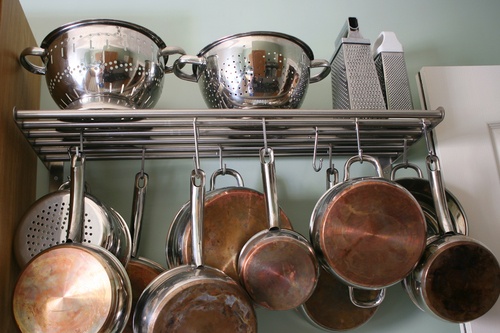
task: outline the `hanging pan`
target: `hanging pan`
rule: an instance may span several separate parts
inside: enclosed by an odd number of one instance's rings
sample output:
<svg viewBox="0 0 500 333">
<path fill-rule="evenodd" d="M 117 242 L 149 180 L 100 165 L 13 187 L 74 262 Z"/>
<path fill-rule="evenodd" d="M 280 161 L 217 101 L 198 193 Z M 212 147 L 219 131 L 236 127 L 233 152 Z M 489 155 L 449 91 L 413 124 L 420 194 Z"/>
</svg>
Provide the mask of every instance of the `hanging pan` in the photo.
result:
<svg viewBox="0 0 500 333">
<path fill-rule="evenodd" d="M 432 238 L 426 248 L 421 260 L 411 274 L 406 278 L 405 285 L 410 297 L 419 308 L 441 319 L 452 322 L 461 323 L 477 319 L 489 311 L 497 301 L 500 293 L 500 266 L 494 255 L 488 248 L 478 241 L 457 232 L 450 217 L 446 199 L 446 194 L 438 157 L 431 152 L 426 160 L 427 169 L 429 176 L 429 180 L 439 225 L 441 231 L 440 235 Z"/>
<path fill-rule="evenodd" d="M 169 333 L 186 332 L 209 333 L 217 332 L 226 333 L 252 333 L 257 331 L 256 315 L 251 300 L 240 285 L 220 270 L 203 264 L 202 255 L 202 238 L 204 197 L 205 193 L 205 173 L 200 169 L 192 170 L 190 183 L 191 195 L 192 249 L 194 263 L 190 265 L 183 265 L 166 271 L 153 280 L 142 293 L 137 303 L 133 318 L 133 327 L 135 333 Z"/>
<path fill-rule="evenodd" d="M 255 303 L 265 308 L 273 310 L 288 310 L 296 308 L 308 299 L 313 292 L 317 282 L 319 271 L 318 264 L 312 247 L 304 237 L 298 233 L 291 230 L 282 229 L 279 222 L 274 159 L 274 151 L 270 148 L 261 148 L 260 153 L 260 158 L 268 222 L 268 228 L 259 232 L 249 239 L 242 249 L 238 259 L 238 270 L 241 282 Z"/>
<path fill-rule="evenodd" d="M 59 244 L 44 250 L 33 258 L 22 271 L 14 289 L 13 306 L 14 317 L 20 330 L 27 333 L 38 332 L 56 333 L 79 332 L 93 333 L 114 332 L 122 332 L 131 311 L 131 286 L 124 267 L 116 257 L 104 248 L 88 243 L 81 243 L 82 234 L 86 232 L 82 223 L 85 213 L 83 187 L 84 157 L 77 154 L 71 160 L 72 177 L 70 194 L 71 198 L 68 225 L 68 234 L 65 244 Z"/>
<path fill-rule="evenodd" d="M 351 299 L 352 294 L 349 291 L 349 287 L 334 275 L 321 266 L 317 285 L 313 293 L 309 299 L 298 308 L 299 313 L 310 323 L 315 327 L 328 331 L 341 331 L 350 330 L 361 326 L 367 322 L 373 317 L 379 306 L 362 307 L 356 306 Z M 377 291 L 357 289 L 355 298 L 367 303 L 377 297 Z M 338 180 L 338 171 L 333 167 L 327 168 L 327 189 L 335 185 Z M 332 182 L 331 176 L 335 176 Z"/>
<path fill-rule="evenodd" d="M 203 260 L 209 266 L 220 269 L 235 280 L 239 281 L 237 266 L 238 256 L 245 243 L 254 235 L 267 227 L 264 194 L 256 190 L 245 187 L 242 177 L 236 170 L 228 168 L 220 168 L 213 173 L 210 180 L 210 190 L 206 195 L 204 207 L 204 215 Z M 191 216 L 188 202 L 181 209 L 175 217 L 168 231 L 166 246 L 166 254 L 168 267 L 172 268 L 184 264 L 192 264 L 191 237 Z M 227 175 L 236 178 L 237 185 L 220 188 L 216 188 L 216 178 Z M 292 229 L 291 223 L 285 213 L 280 208 L 279 215 L 280 223 L 284 228 Z"/>
<path fill-rule="evenodd" d="M 418 203 L 412 195 L 400 185 L 383 178 L 383 172 L 379 162 L 373 157 L 361 154 L 347 159 L 344 169 L 344 181 L 329 189 L 318 201 L 311 216 L 310 231 L 311 240 L 319 259 L 325 268 L 350 287 L 372 290 L 380 290 L 379 297 L 369 304 L 360 301 L 359 306 L 376 306 L 382 301 L 385 288 L 397 283 L 410 273 L 418 262 L 426 244 L 426 222 L 422 211 Z M 356 161 L 371 163 L 376 169 L 379 177 L 363 177 L 350 179 L 350 167 Z"/>
<path fill-rule="evenodd" d="M 131 258 L 126 268 L 131 283 L 132 291 L 132 313 L 133 313 L 139 297 L 148 284 L 166 270 L 158 263 L 146 258 L 137 256 L 142 226 L 146 193 L 149 180 L 149 175 L 142 171 L 137 173 L 135 177 L 131 224 L 130 229 L 132 237 L 132 247 Z M 132 317 L 131 315 L 125 328 L 124 332 L 129 333 L 133 332 L 132 323 Z"/>
</svg>

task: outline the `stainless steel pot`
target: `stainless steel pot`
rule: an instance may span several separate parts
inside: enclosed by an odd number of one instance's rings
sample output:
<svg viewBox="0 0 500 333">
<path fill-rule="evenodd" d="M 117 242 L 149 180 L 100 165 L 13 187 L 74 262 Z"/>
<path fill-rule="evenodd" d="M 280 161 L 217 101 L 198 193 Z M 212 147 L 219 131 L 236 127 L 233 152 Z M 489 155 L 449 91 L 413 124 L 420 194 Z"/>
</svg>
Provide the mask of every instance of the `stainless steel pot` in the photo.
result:
<svg viewBox="0 0 500 333">
<path fill-rule="evenodd" d="M 149 284 L 141 295 L 137 303 L 133 318 L 133 328 L 136 333 L 167 333 L 187 332 L 210 333 L 214 332 L 233 333 L 253 333 L 257 331 L 257 321 L 252 302 L 242 287 L 220 270 L 203 264 L 202 254 L 203 204 L 205 192 L 205 174 L 201 169 L 193 170 L 191 177 L 191 192 L 192 250 L 194 258 L 194 263 L 190 265 L 184 265 L 168 270 L 157 277 Z"/>
<path fill-rule="evenodd" d="M 83 171 L 84 157 L 81 158 L 81 164 L 77 165 L 79 158 L 75 155 L 72 159 L 71 204 L 68 222 L 68 235 L 65 243 L 48 248 L 33 258 L 22 271 L 14 289 L 13 306 L 14 316 L 20 330 L 27 333 L 37 332 L 46 333 L 84 332 L 91 333 L 109 333 L 122 332 L 131 311 L 131 286 L 124 267 L 115 256 L 105 249 L 88 243 L 81 243 L 82 235 L 87 231 L 83 228 L 84 210 Z"/>
<path fill-rule="evenodd" d="M 263 193 L 244 186 L 244 182 L 240 174 L 235 170 L 228 168 L 216 170 L 212 175 L 210 181 L 210 190 L 206 195 L 204 202 L 204 215 L 203 260 L 208 265 L 221 270 L 235 280 L 239 281 L 237 265 L 239 253 L 247 241 L 259 231 L 269 228 L 266 218 L 265 199 Z M 168 268 L 172 268 L 193 262 L 191 228 L 190 202 L 187 202 L 179 211 L 172 222 L 168 231 L 166 243 L 166 255 Z M 227 175 L 235 178 L 238 186 L 230 186 L 216 189 L 216 179 L 223 175 Z M 292 229 L 291 222 L 281 208 L 279 214 L 280 223 L 283 228 Z"/>
<path fill-rule="evenodd" d="M 350 287 L 351 294 L 352 287 L 371 290 L 380 289 L 380 298 L 383 298 L 383 289 L 399 282 L 413 270 L 421 257 L 426 244 L 426 222 L 420 206 L 413 196 L 402 186 L 383 178 L 383 171 L 377 160 L 370 156 L 364 155 L 363 157 L 355 156 L 346 161 L 344 169 L 344 181 L 332 187 L 319 199 L 312 213 L 310 225 L 310 237 L 318 257 L 325 268 Z M 357 161 L 365 161 L 375 165 L 379 177 L 363 177 L 350 179 L 350 166 Z M 356 304 L 360 306 L 377 306 L 381 300 L 374 300 L 373 304 Z"/>
<path fill-rule="evenodd" d="M 207 106 L 213 108 L 299 108 L 303 102 L 309 83 L 319 82 L 330 73 L 330 63 L 326 60 L 316 60 L 311 49 L 302 41 L 294 37 L 281 33 L 265 31 L 255 31 L 232 35 L 220 39 L 210 44 L 201 50 L 197 56 L 185 55 L 180 57 L 174 64 L 174 72 L 179 78 L 193 82 L 197 82 Z M 193 74 L 187 74 L 181 69 L 186 65 L 192 65 Z M 322 72 L 311 76 L 310 69 L 319 67 L 323 68 Z"/>
<path fill-rule="evenodd" d="M 127 22 L 109 19 L 91 19 L 68 23 L 54 30 L 46 36 L 39 47 L 29 47 L 23 50 L 20 56 L 20 60 L 23 67 L 34 74 L 45 75 L 47 86 L 52 97 L 61 109 L 110 109 L 151 108 L 157 103 L 162 91 L 164 74 L 173 70 L 166 65 L 169 55 L 186 53 L 179 47 L 166 47 L 165 43 L 156 34 L 141 26 Z M 42 59 L 43 66 L 36 65 L 29 60 L 30 55 Z"/>
<path fill-rule="evenodd" d="M 445 189 L 438 157 L 430 153 L 426 160 L 429 179 L 438 218 L 441 234 L 431 237 L 420 261 L 414 270 L 405 280 L 405 287 L 413 302 L 422 310 L 444 320 L 459 323 L 475 320 L 489 311 L 497 301 L 500 294 L 500 265 L 492 252 L 482 243 L 467 236 L 457 233 L 447 206 Z"/>
</svg>

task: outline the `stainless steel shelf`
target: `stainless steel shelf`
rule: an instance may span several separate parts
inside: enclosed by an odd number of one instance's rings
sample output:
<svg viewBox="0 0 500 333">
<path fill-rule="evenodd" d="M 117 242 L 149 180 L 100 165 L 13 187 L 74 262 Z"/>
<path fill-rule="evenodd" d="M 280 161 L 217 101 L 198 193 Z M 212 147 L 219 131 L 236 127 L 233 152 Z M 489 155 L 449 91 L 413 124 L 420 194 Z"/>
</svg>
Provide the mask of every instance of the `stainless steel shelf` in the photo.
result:
<svg viewBox="0 0 500 333">
<path fill-rule="evenodd" d="M 276 155 L 289 156 L 312 156 L 316 142 L 318 155 L 325 156 L 331 147 L 332 154 L 345 156 L 357 154 L 360 147 L 366 154 L 393 159 L 403 152 L 405 145 L 410 146 L 421 138 L 424 122 L 430 131 L 444 119 L 444 109 L 430 111 L 412 110 L 214 110 L 20 110 L 14 109 L 14 118 L 18 126 L 41 160 L 47 164 L 68 160 L 68 150 L 80 147 L 85 151 L 87 159 L 142 159 L 192 158 L 195 152 L 195 132 L 197 132 L 199 157 L 218 157 L 222 149 L 224 156 L 258 156 L 258 150 L 266 144 L 274 149 Z"/>
</svg>

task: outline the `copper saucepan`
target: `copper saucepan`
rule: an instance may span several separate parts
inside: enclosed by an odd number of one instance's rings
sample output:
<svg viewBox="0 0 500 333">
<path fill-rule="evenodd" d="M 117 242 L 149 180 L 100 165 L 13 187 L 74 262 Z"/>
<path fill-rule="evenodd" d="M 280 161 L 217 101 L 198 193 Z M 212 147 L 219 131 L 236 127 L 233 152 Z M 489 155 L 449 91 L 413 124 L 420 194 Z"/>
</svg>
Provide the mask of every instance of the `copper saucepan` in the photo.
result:
<svg viewBox="0 0 500 333">
<path fill-rule="evenodd" d="M 228 168 L 215 170 L 210 179 L 210 190 L 205 197 L 203 229 L 204 233 L 203 242 L 203 260 L 208 265 L 221 270 L 239 283 L 237 266 L 239 253 L 247 241 L 254 235 L 267 227 L 264 193 L 245 187 L 241 176 L 236 170 Z M 180 210 L 171 224 L 167 235 L 166 248 L 166 255 L 168 267 L 173 268 L 180 265 L 192 263 L 191 238 L 191 224 L 190 203 L 188 202 Z M 236 178 L 237 186 L 230 186 L 216 189 L 216 178 L 227 175 Z M 281 226 L 287 229 L 292 229 L 292 225 L 284 212 L 280 209 L 279 217 Z"/>
<path fill-rule="evenodd" d="M 382 169 L 378 160 L 368 155 L 352 157 L 346 161 L 344 169 L 344 181 L 330 188 L 318 201 L 312 213 L 310 225 L 310 238 L 319 259 L 325 268 L 349 286 L 353 302 L 358 306 L 365 307 L 376 306 L 382 302 L 385 288 L 399 282 L 412 271 L 418 262 L 426 244 L 426 223 L 421 207 L 409 191 L 394 182 L 384 179 Z M 377 169 L 378 177 L 364 177 L 350 179 L 350 167 L 355 161 L 371 163 Z M 379 297 L 371 302 L 357 302 L 352 287 L 371 290 L 380 290 Z"/>
<path fill-rule="evenodd" d="M 348 286 L 327 270 L 320 266 L 320 272 L 317 285 L 311 297 L 297 309 L 300 314 L 306 318 L 306 320 L 314 326 L 327 331 L 341 331 L 350 330 L 361 326 L 367 322 L 373 317 L 379 306 L 364 307 L 360 307 L 353 304 Z M 377 297 L 377 291 L 357 289 L 355 298 L 367 303 Z M 329 168 L 326 173 L 327 175 L 327 190 L 338 183 L 338 171 L 334 168 Z M 333 181 L 331 176 L 334 176 Z"/>
<path fill-rule="evenodd" d="M 126 268 L 131 283 L 132 291 L 132 314 L 135 310 L 135 306 L 139 297 L 152 280 L 166 270 L 157 263 L 147 258 L 137 256 L 139 245 L 142 226 L 147 188 L 149 180 L 149 174 L 142 172 L 138 172 L 135 177 L 130 230 L 132 238 L 132 245 L 131 258 Z M 132 320 L 131 315 L 123 332 L 129 333 L 133 333 Z"/>
<path fill-rule="evenodd" d="M 83 169 L 84 157 L 79 158 L 76 153 L 72 158 L 72 176 L 70 196 L 70 208 L 68 224 L 68 235 L 65 243 L 48 248 L 37 255 L 26 265 L 15 286 L 13 301 L 14 316 L 21 331 L 29 333 L 36 332 L 58 333 L 75 332 L 97 333 L 122 331 L 130 314 L 131 306 L 131 286 L 124 267 L 116 257 L 104 248 L 88 243 L 81 243 L 83 233 L 84 203 Z"/>
<path fill-rule="evenodd" d="M 450 217 L 447 205 L 446 194 L 438 157 L 431 152 L 426 160 L 428 174 L 441 234 L 431 238 L 426 248 L 421 260 L 413 271 L 405 280 L 405 287 L 413 302 L 421 309 L 443 320 L 459 323 L 475 320 L 489 311 L 495 304 L 500 294 L 500 266 L 493 253 L 480 242 L 469 237 L 456 232 L 453 221 Z"/>
<path fill-rule="evenodd" d="M 135 309 L 133 320 L 134 332 L 139 333 L 164 333 L 190 332 L 207 333 L 219 332 L 228 333 L 252 333 L 257 331 L 257 321 L 252 302 L 242 287 L 222 271 L 203 264 L 202 253 L 203 204 L 205 193 L 205 174 L 201 169 L 193 170 L 191 177 L 191 197 L 190 204 L 192 227 L 192 251 L 194 258 L 193 264 L 179 266 L 162 273 L 149 284 L 140 296 Z"/>
<path fill-rule="evenodd" d="M 263 147 L 260 151 L 260 157 L 266 205 L 266 210 L 268 217 L 268 228 L 259 232 L 249 239 L 242 249 L 238 259 L 238 270 L 241 282 L 254 302 L 263 307 L 273 310 L 287 310 L 295 308 L 307 300 L 315 289 L 319 273 L 319 267 L 312 247 L 302 235 L 294 231 L 281 228 L 278 217 L 278 206 L 274 157 L 273 149 Z"/>
</svg>

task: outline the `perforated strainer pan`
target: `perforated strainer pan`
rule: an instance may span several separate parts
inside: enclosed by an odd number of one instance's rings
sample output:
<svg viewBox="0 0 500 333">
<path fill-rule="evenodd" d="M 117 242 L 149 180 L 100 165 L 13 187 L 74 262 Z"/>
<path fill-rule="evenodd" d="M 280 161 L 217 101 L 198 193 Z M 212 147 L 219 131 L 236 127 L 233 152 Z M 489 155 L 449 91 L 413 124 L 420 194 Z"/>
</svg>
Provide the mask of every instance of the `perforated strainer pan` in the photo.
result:
<svg viewBox="0 0 500 333">
<path fill-rule="evenodd" d="M 68 230 L 67 226 L 70 206 L 70 191 L 63 185 L 59 190 L 44 196 L 33 203 L 21 219 L 17 228 L 14 243 L 15 256 L 20 267 L 24 267 L 34 256 L 46 249 L 55 245 L 65 243 Z M 84 227 L 85 231 L 82 240 L 82 244 L 89 243 L 105 248 L 118 258 L 125 267 L 130 259 L 131 251 L 131 237 L 127 227 L 119 213 L 111 208 L 106 206 L 87 192 L 84 199 L 85 209 Z"/>
</svg>

